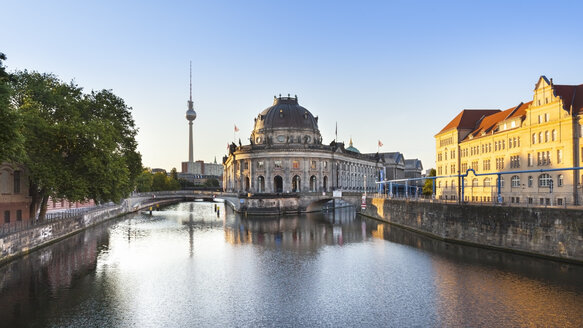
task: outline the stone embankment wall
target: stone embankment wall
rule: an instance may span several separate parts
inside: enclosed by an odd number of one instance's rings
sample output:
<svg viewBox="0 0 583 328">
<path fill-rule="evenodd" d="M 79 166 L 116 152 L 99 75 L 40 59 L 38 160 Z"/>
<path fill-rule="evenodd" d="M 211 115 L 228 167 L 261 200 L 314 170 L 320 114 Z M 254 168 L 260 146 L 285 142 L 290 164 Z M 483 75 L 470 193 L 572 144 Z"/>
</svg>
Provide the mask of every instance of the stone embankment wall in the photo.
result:
<svg viewBox="0 0 583 328">
<path fill-rule="evenodd" d="M 60 219 L 39 224 L 25 230 L 20 231 L 1 237 L 0 238 L 0 264 L 31 251 L 67 237 L 91 226 L 96 225 L 105 221 L 124 214 L 137 211 L 155 204 L 161 205 L 176 202 L 176 199 L 153 199 L 149 197 L 137 197 L 125 200 L 122 204 L 89 212 L 78 217 L 64 219 Z"/>
<path fill-rule="evenodd" d="M 583 264 L 583 211 L 579 210 L 552 208 L 535 208 L 449 204 L 372 198 L 367 200 L 367 207 L 361 214 L 404 227 L 442 240 L 541 256 L 574 263 Z"/>
</svg>

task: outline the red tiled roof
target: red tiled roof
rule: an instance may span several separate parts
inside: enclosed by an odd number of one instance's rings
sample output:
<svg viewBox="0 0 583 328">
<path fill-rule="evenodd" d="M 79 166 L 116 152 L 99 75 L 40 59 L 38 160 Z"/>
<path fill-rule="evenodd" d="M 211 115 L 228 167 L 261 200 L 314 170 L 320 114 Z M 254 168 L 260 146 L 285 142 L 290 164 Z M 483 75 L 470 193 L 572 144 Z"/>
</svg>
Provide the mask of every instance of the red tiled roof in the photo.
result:
<svg viewBox="0 0 583 328">
<path fill-rule="evenodd" d="M 441 130 L 438 134 L 440 134 L 446 131 L 454 128 L 461 129 L 474 129 L 476 126 L 476 124 L 482 117 L 494 114 L 501 111 L 497 109 L 494 110 L 490 109 L 477 109 L 469 110 L 471 109 L 466 109 L 461 112 Z"/>
<path fill-rule="evenodd" d="M 564 109 L 570 112 L 571 110 L 571 106 L 573 106 L 573 114 L 579 114 L 583 109 L 583 84 L 575 86 L 576 85 L 553 85 L 553 88 L 557 96 L 561 97 L 564 105 Z"/>
<path fill-rule="evenodd" d="M 497 125 L 500 122 L 507 119 L 524 116 L 526 112 L 526 110 L 530 105 L 533 101 L 526 103 L 521 103 L 517 106 L 512 107 L 500 112 L 495 113 L 485 117 L 481 120 L 479 126 L 467 136 L 480 137 L 484 131 L 484 133 L 490 133 Z"/>
</svg>

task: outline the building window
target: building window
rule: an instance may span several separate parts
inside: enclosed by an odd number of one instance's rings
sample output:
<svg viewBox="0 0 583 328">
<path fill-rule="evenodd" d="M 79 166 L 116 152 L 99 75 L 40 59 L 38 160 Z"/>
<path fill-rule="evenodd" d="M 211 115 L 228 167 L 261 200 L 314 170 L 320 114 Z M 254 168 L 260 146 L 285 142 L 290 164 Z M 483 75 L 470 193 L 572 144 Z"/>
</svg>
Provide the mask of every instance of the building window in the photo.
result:
<svg viewBox="0 0 583 328">
<path fill-rule="evenodd" d="M 504 179 L 501 175 L 499 179 L 497 179 L 497 185 L 499 181 L 499 184 L 501 189 L 504 188 Z"/>
<path fill-rule="evenodd" d="M 537 134 L 535 133 L 533 133 L 532 138 L 532 143 L 535 144 L 537 143 Z"/>
<path fill-rule="evenodd" d="M 520 166 L 520 157 L 519 155 L 515 155 L 510 157 L 510 167 L 513 168 L 519 168 Z"/>
<path fill-rule="evenodd" d="M 19 171 L 14 171 L 13 174 L 14 190 L 14 194 L 18 194 L 20 193 L 21 181 L 21 172 Z"/>
<path fill-rule="evenodd" d="M 327 163 L 329 163 L 327 161 L 323 161 L 323 163 L 322 164 L 324 169 L 328 168 L 327 167 Z"/>
<path fill-rule="evenodd" d="M 475 177 L 472 181 L 472 187 L 478 187 L 478 179 L 476 178 Z"/>
<path fill-rule="evenodd" d="M 294 169 L 298 169 L 300 168 L 300 164 L 298 160 L 293 160 L 292 163 L 292 168 Z"/>
<path fill-rule="evenodd" d="M 282 167 L 282 161 L 280 160 L 275 160 L 274 163 L 274 167 L 277 169 L 281 169 Z"/>
<path fill-rule="evenodd" d="M 548 142 L 549 140 L 549 131 L 545 131 L 544 138 L 545 142 Z"/>
<path fill-rule="evenodd" d="M 483 186 L 486 187 L 490 187 L 491 185 L 491 179 L 489 178 L 485 178 L 483 182 Z"/>
<path fill-rule="evenodd" d="M 549 120 L 549 114 L 547 113 L 544 114 L 545 122 L 548 122 Z M 548 97 L 546 100 L 548 104 Z"/>
<path fill-rule="evenodd" d="M 541 115 L 538 115 L 538 122 L 539 124 L 542 123 Z M 538 105 L 540 105 L 540 100 L 538 100 Z"/>
<path fill-rule="evenodd" d="M 16 211 L 16 220 L 18 221 L 22 221 L 22 209 L 21 211 L 20 209 Z"/>
<path fill-rule="evenodd" d="M 263 169 L 264 167 L 264 161 L 258 161 L 257 164 L 257 168 L 259 169 Z"/>
<path fill-rule="evenodd" d="M 520 187 L 520 179 L 518 175 L 514 175 L 513 177 L 512 175 L 511 182 L 511 186 L 514 188 Z"/>
<path fill-rule="evenodd" d="M 562 163 L 562 150 L 560 149 L 558 150 L 557 151 L 557 163 L 560 163 L 558 164 Z"/>
<path fill-rule="evenodd" d="M 314 160 L 312 160 L 311 163 L 311 169 L 316 169 L 317 167 L 317 162 Z"/>
<path fill-rule="evenodd" d="M 539 187 L 550 187 L 550 186 L 552 183 L 552 179 L 550 175 L 545 173 L 546 174 L 541 174 L 538 181 Z"/>
<path fill-rule="evenodd" d="M 558 187 L 559 187 L 563 186 L 564 182 L 564 178 L 563 174 L 559 174 L 558 177 Z"/>
<path fill-rule="evenodd" d="M 455 172 L 456 166 L 457 165 L 453 164 L 451 166 L 451 174 L 454 174 Z"/>
<path fill-rule="evenodd" d="M 9 210 L 5 210 L 4 213 L 4 223 L 10 223 L 10 212 Z"/>
<path fill-rule="evenodd" d="M 504 168 L 504 159 L 503 157 L 501 158 L 496 158 L 496 170 L 503 170 Z"/>
<path fill-rule="evenodd" d="M 248 161 L 245 161 L 244 164 L 244 170 L 248 170 L 249 166 L 249 165 Z"/>
<path fill-rule="evenodd" d="M 491 169 L 490 165 L 490 161 L 489 159 L 487 160 L 483 160 L 483 170 L 485 171 L 489 171 Z"/>
<path fill-rule="evenodd" d="M 538 136 L 539 143 L 542 143 L 543 141 L 543 135 L 541 131 L 540 133 L 539 131 Z"/>
<path fill-rule="evenodd" d="M 472 164 L 471 168 L 475 170 L 478 170 L 478 161 L 472 161 L 471 166 Z"/>
<path fill-rule="evenodd" d="M 533 157 L 531 153 L 529 153 L 528 155 L 527 153 L 528 162 L 528 166 L 530 167 L 534 165 L 534 162 Z"/>
<path fill-rule="evenodd" d="M 529 188 L 533 186 L 533 178 L 534 177 L 530 176 L 528 178 L 528 186 Z"/>
<path fill-rule="evenodd" d="M 556 141 L 557 139 L 557 132 L 554 128 L 552 131 L 551 139 L 552 141 Z"/>
</svg>

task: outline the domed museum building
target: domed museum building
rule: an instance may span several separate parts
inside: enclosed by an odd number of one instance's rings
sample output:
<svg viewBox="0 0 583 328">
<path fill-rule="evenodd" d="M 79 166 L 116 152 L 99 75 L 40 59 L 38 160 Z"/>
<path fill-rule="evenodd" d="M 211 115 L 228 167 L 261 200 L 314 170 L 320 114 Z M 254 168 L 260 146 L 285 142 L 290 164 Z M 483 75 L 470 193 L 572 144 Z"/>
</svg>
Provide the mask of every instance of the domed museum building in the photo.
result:
<svg viewBox="0 0 583 328">
<path fill-rule="evenodd" d="M 242 192 L 255 194 L 280 193 L 328 192 L 337 189 L 349 191 L 375 191 L 378 172 L 384 166 L 378 154 L 360 154 L 355 147 L 344 148 L 344 144 L 333 141 L 329 144 L 323 144 L 317 118 L 307 109 L 299 105 L 297 97 L 274 97 L 273 105 L 264 110 L 255 117 L 255 124 L 247 145 L 230 145 L 229 153 L 224 159 L 223 188 L 229 192 Z"/>
</svg>

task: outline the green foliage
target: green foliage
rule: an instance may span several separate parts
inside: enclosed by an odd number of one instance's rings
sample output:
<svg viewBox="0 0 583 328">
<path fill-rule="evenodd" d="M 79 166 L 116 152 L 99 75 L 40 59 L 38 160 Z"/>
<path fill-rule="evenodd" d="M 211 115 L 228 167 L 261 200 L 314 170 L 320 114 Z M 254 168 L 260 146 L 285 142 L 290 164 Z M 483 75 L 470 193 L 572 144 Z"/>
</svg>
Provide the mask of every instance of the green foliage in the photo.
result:
<svg viewBox="0 0 583 328">
<path fill-rule="evenodd" d="M 143 170 L 141 174 L 137 177 L 136 188 L 137 192 L 148 192 L 152 191 L 153 176 L 151 172 L 148 170 Z"/>
<path fill-rule="evenodd" d="M 52 74 L 43 74 L 35 72 L 22 71 L 14 74 L 12 81 L 12 101 L 22 118 L 25 155 L 23 162 L 29 168 L 31 177 L 31 190 L 34 210 L 49 196 L 76 201 L 93 198 L 96 202 L 118 201 L 134 190 L 137 178 L 142 171 L 141 156 L 137 151 L 135 137 L 137 133 L 129 108 L 121 98 L 106 90 L 84 94 L 81 88 L 73 83 L 64 83 Z"/>
<path fill-rule="evenodd" d="M 434 179 L 426 179 L 423 188 L 423 195 L 427 195 L 428 196 L 433 194 L 433 187 Z M 431 169 L 429 175 L 427 176 L 432 177 L 436 176 L 436 171 L 435 169 Z"/>
<path fill-rule="evenodd" d="M 181 185 L 179 181 L 171 176 L 167 176 L 164 172 L 160 172 L 153 174 L 148 170 L 144 170 L 138 177 L 137 192 L 163 191 L 176 190 L 181 190 Z"/>
<path fill-rule="evenodd" d="M 5 161 L 12 161 L 19 162 L 24 153 L 23 148 L 23 140 L 21 132 L 20 133 L 22 122 L 17 111 L 10 106 L 10 95 L 11 97 L 10 80 L 11 76 L 6 72 L 2 62 L 7 59 L 3 53 L 0 53 L 0 162 Z"/>
<path fill-rule="evenodd" d="M 219 181 L 215 178 L 209 178 L 205 181 L 204 186 L 207 187 L 219 187 Z"/>
</svg>

